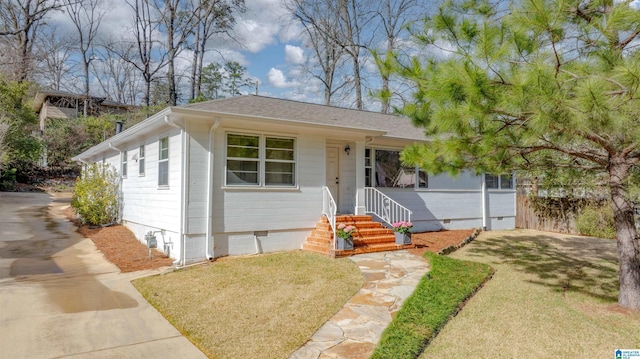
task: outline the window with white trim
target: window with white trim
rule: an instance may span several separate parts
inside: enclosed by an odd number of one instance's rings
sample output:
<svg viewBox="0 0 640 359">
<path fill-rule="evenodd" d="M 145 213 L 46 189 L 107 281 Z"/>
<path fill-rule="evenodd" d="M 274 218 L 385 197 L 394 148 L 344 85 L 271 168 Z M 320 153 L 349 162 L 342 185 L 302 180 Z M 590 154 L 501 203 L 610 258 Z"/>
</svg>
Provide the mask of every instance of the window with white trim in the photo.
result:
<svg viewBox="0 0 640 359">
<path fill-rule="evenodd" d="M 139 172 L 139 176 L 144 176 L 145 174 L 145 145 L 141 145 L 139 148 L 138 161 Z"/>
<path fill-rule="evenodd" d="M 121 156 L 121 174 L 123 178 L 126 178 L 127 176 L 128 165 L 127 158 L 127 151 L 122 151 Z"/>
<path fill-rule="evenodd" d="M 499 175 L 487 173 L 485 175 L 485 185 L 487 189 L 514 189 L 513 178 L 513 174 L 501 174 Z"/>
<path fill-rule="evenodd" d="M 227 135 L 226 178 L 225 182 L 227 186 L 246 186 L 291 187 L 296 185 L 296 177 L 295 138 L 261 135 L 229 133 Z"/>
<path fill-rule="evenodd" d="M 486 173 L 485 176 L 485 185 L 487 189 L 499 189 L 499 180 L 497 175 Z"/>
<path fill-rule="evenodd" d="M 395 150 L 373 149 L 367 148 L 365 151 L 365 185 L 369 187 L 414 188 L 428 188 L 428 178 L 427 173 L 423 171 L 416 166 L 407 166 L 402 164 L 400 158 L 400 151 Z"/>
<path fill-rule="evenodd" d="M 158 186 L 163 186 L 165 187 L 169 185 L 169 141 L 168 137 L 164 137 L 159 140 L 159 150 L 158 173 Z"/>
<path fill-rule="evenodd" d="M 501 189 L 512 189 L 514 188 L 513 183 L 513 175 L 511 174 L 501 174 L 500 177 L 500 185 Z"/>
</svg>

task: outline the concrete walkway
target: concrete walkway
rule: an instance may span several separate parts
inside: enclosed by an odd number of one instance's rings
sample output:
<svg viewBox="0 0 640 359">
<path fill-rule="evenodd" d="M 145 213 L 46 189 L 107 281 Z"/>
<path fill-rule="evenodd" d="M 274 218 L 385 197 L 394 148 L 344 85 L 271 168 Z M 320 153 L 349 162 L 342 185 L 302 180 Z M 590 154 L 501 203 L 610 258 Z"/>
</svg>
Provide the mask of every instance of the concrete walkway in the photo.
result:
<svg viewBox="0 0 640 359">
<path fill-rule="evenodd" d="M 387 326 L 404 301 L 414 290 L 421 279 L 428 271 L 428 263 L 421 258 L 406 251 L 396 251 L 365 254 L 349 257 L 359 266 L 365 277 L 365 283 L 360 291 L 348 301 L 342 309 L 319 329 L 305 345 L 291 355 L 289 359 L 335 359 L 339 358 L 360 359 L 369 358 L 381 336 L 382 332 Z"/>
<path fill-rule="evenodd" d="M 135 277 L 151 274 L 149 271 L 123 274 L 98 251 L 91 240 L 84 238 L 74 231 L 75 227 L 63 217 L 62 209 L 69 205 L 69 196 L 52 198 L 45 193 L 0 193 L 0 358 L 207 358 L 158 313 L 137 291 L 130 282 Z"/>
</svg>

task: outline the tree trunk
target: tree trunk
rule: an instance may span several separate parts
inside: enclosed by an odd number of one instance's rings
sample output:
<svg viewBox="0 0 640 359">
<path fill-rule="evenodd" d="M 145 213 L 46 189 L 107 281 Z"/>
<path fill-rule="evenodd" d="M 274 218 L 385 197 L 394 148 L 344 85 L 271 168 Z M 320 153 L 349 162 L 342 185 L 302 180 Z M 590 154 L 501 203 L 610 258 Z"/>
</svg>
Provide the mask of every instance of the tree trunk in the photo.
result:
<svg viewBox="0 0 640 359">
<path fill-rule="evenodd" d="M 627 186 L 629 166 L 624 163 L 624 159 L 620 159 L 612 158 L 609 170 L 609 183 L 614 214 L 614 219 L 617 236 L 617 246 L 619 262 L 619 275 L 620 287 L 618 303 L 621 307 L 634 310 L 640 310 L 640 250 L 634 218 L 633 207 L 628 195 Z"/>
</svg>

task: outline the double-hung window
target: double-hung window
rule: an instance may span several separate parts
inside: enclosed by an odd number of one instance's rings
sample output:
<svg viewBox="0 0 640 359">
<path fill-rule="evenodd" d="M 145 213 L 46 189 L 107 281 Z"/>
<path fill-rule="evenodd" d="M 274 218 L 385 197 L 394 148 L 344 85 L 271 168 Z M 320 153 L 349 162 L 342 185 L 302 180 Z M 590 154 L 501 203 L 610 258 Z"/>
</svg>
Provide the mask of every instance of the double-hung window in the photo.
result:
<svg viewBox="0 0 640 359">
<path fill-rule="evenodd" d="M 295 170 L 296 166 L 295 153 L 295 139 L 291 138 L 262 135 L 227 133 L 226 186 L 271 186 L 290 187 L 295 186 Z"/>
<path fill-rule="evenodd" d="M 122 167 L 121 174 L 123 178 L 126 178 L 127 176 L 128 167 L 127 156 L 127 151 L 122 151 L 121 156 L 121 163 Z"/>
<path fill-rule="evenodd" d="M 139 170 L 139 176 L 144 176 L 145 174 L 145 145 L 141 145 L 139 148 L 138 164 Z"/>
<path fill-rule="evenodd" d="M 169 141 L 168 137 L 164 137 L 159 140 L 159 150 L 158 173 L 158 186 L 162 186 L 165 187 L 169 185 Z"/>
</svg>

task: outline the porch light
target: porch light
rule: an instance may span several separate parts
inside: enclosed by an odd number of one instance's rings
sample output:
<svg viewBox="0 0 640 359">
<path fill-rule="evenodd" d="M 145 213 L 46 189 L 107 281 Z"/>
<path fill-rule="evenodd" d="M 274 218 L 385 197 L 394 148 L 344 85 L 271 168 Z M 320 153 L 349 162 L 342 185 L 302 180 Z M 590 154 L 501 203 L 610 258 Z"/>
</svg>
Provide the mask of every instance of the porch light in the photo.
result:
<svg viewBox="0 0 640 359">
<path fill-rule="evenodd" d="M 350 153 L 350 146 L 347 144 L 344 149 L 344 150 L 348 156 Z"/>
</svg>

